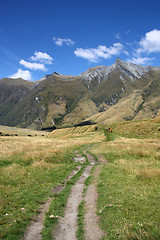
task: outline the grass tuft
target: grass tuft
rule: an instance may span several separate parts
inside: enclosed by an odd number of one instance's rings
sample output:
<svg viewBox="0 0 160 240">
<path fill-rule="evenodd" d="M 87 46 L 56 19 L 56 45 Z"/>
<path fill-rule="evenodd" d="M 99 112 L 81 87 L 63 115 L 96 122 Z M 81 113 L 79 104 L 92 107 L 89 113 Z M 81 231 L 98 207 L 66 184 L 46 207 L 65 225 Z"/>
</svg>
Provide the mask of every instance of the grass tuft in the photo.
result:
<svg viewBox="0 0 160 240">
<path fill-rule="evenodd" d="M 84 234 L 85 234 L 84 228 L 84 224 L 85 208 L 85 201 L 83 200 L 80 204 L 78 208 L 78 229 L 76 233 L 77 239 L 80 240 L 85 240 L 85 238 Z"/>
</svg>

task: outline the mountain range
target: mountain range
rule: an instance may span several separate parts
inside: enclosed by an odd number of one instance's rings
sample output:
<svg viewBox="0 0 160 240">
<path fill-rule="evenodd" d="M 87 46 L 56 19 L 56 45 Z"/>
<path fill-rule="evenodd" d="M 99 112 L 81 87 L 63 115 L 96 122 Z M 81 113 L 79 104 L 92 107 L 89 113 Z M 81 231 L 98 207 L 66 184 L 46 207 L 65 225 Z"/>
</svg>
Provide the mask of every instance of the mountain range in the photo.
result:
<svg viewBox="0 0 160 240">
<path fill-rule="evenodd" d="M 71 76 L 60 74 L 56 72 L 45 76 L 38 81 L 33 82 L 24 80 L 20 78 L 16 79 L 6 78 L 0 79 L 0 124 L 3 125 L 13 126 L 36 129 L 53 129 L 57 127 L 73 126 L 83 121 L 88 120 L 99 123 L 109 123 L 117 121 L 121 121 L 136 120 L 154 118 L 160 116 L 160 67 L 144 66 L 134 64 L 123 61 L 117 58 L 114 64 L 110 66 L 98 66 L 91 68 L 77 76 Z"/>
</svg>

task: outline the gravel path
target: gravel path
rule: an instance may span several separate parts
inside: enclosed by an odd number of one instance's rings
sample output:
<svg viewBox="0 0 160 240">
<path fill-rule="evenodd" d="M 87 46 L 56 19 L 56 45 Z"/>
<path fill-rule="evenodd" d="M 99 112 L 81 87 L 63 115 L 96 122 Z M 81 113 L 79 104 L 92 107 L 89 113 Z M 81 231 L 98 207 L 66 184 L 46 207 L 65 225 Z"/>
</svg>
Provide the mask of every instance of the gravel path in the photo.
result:
<svg viewBox="0 0 160 240">
<path fill-rule="evenodd" d="M 96 215 L 97 207 L 97 203 L 98 195 L 96 187 L 96 182 L 97 184 L 98 177 L 101 171 L 102 165 L 98 165 L 95 167 L 94 174 L 94 180 L 89 186 L 86 194 L 85 201 L 86 212 L 84 221 L 85 225 L 84 230 L 85 228 L 85 236 L 86 240 L 97 240 L 101 239 L 104 235 L 104 234 L 100 228 L 99 225 L 99 220 L 100 220 L 97 214 Z"/>
<path fill-rule="evenodd" d="M 85 186 L 84 183 L 85 181 L 90 175 L 91 170 L 96 163 L 98 163 L 94 157 L 94 156 L 84 151 L 90 163 L 90 165 L 86 167 L 85 171 L 84 172 L 77 182 L 72 188 L 65 211 L 64 217 L 60 219 L 59 220 L 57 228 L 53 233 L 53 238 L 56 240 L 77 240 L 76 234 L 77 228 L 77 223 L 78 207 L 81 202 L 83 199 L 82 194 L 83 196 L 83 190 Z M 101 239 L 104 235 L 102 231 L 99 226 L 99 218 L 97 214 L 96 213 L 97 207 L 96 209 L 98 195 L 96 187 L 96 185 L 100 171 L 101 171 L 102 165 L 98 165 L 95 167 L 94 174 L 94 180 L 89 186 L 86 194 L 85 201 L 86 202 L 85 207 L 86 211 L 85 220 L 85 236 L 86 240 L 97 240 Z M 100 163 L 103 163 L 102 159 L 100 159 Z"/>
</svg>

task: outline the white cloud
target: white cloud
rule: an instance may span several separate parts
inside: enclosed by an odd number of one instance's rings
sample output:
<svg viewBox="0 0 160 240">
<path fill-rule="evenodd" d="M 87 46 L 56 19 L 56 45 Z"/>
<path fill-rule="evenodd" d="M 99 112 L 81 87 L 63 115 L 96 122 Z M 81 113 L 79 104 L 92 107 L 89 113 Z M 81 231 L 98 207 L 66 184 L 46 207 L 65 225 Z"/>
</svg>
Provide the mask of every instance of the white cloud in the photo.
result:
<svg viewBox="0 0 160 240">
<path fill-rule="evenodd" d="M 160 52 L 160 30 L 155 29 L 151 31 L 146 33 L 145 36 L 146 37 L 143 37 L 139 43 L 141 47 L 138 51 L 139 53 L 142 52 L 146 52 L 151 53 L 156 52 Z"/>
<path fill-rule="evenodd" d="M 93 49 L 89 49 L 77 48 L 74 52 L 74 53 L 77 57 L 81 57 L 85 59 L 87 59 L 92 62 L 97 62 L 97 56 L 94 54 Z"/>
<path fill-rule="evenodd" d="M 65 44 L 69 46 L 71 46 L 75 44 L 76 43 L 69 38 L 64 38 L 66 39 L 60 38 L 58 38 L 54 37 L 53 40 L 54 41 L 56 45 L 60 46 L 64 46 L 62 45 Z"/>
<path fill-rule="evenodd" d="M 153 57 L 147 57 L 152 54 L 152 55 L 156 53 L 160 52 L 160 30 L 155 29 L 151 31 L 146 33 L 144 37 L 138 42 L 139 47 L 138 48 L 133 50 L 132 52 L 133 56 L 131 59 L 127 59 L 128 62 L 132 62 L 132 63 L 145 65 L 147 64 L 151 64 L 155 58 Z M 146 55 L 148 56 L 145 56 Z"/>
<path fill-rule="evenodd" d="M 38 52 L 36 51 L 34 54 L 34 56 L 31 56 L 30 59 L 31 61 L 35 61 L 47 64 L 52 64 L 53 59 L 50 55 L 46 53 Z"/>
<path fill-rule="evenodd" d="M 27 68 L 31 69 L 32 70 L 38 70 L 47 71 L 47 69 L 46 69 L 44 64 L 40 63 L 34 63 L 28 62 L 22 59 L 22 61 L 21 59 L 19 63 Z"/>
<path fill-rule="evenodd" d="M 154 58 L 144 57 L 134 57 L 131 59 L 127 59 L 127 61 L 135 64 L 140 64 L 144 65 L 149 64 L 153 59 L 154 61 Z"/>
<path fill-rule="evenodd" d="M 108 47 L 100 45 L 96 48 L 82 49 L 84 48 L 77 48 L 74 52 L 74 53 L 77 57 L 81 57 L 90 61 L 91 62 L 99 62 L 97 61 L 101 58 L 108 59 L 112 57 L 114 55 L 119 55 L 121 52 L 123 48 L 123 45 L 120 43 L 114 43 L 113 46 Z"/>
<path fill-rule="evenodd" d="M 14 75 L 9 76 L 9 78 L 14 78 L 12 79 L 21 78 L 25 80 L 31 80 L 32 78 L 31 73 L 27 70 L 23 71 L 22 69 L 18 69 L 17 73 L 12 74 Z"/>
</svg>

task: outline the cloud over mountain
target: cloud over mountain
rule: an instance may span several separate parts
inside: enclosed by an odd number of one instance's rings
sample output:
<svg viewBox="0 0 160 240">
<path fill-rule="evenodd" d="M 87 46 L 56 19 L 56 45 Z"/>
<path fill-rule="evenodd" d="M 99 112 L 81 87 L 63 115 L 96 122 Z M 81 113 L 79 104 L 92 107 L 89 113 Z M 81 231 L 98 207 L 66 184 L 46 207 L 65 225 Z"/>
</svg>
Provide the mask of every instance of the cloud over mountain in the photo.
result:
<svg viewBox="0 0 160 240">
<path fill-rule="evenodd" d="M 53 59 L 50 55 L 46 53 L 40 52 L 35 51 L 34 56 L 31 56 L 30 59 L 31 61 L 35 61 L 47 64 L 52 64 L 53 60 Z"/>
<path fill-rule="evenodd" d="M 14 79 L 21 78 L 25 80 L 31 80 L 32 78 L 31 73 L 27 70 L 23 71 L 22 69 L 18 69 L 17 73 L 12 74 L 14 75 L 9 76 L 9 77 Z"/>
<path fill-rule="evenodd" d="M 150 53 L 155 52 L 160 52 L 160 30 L 155 29 L 151 31 L 146 33 L 145 35 L 146 36 L 142 38 L 140 42 L 141 50 L 142 51 Z"/>
<path fill-rule="evenodd" d="M 121 52 L 123 48 L 123 45 L 120 43 L 114 43 L 113 46 L 107 47 L 103 45 L 100 45 L 96 48 L 87 48 L 89 49 L 77 48 L 74 52 L 74 53 L 77 57 L 81 57 L 88 60 L 88 61 L 93 62 L 99 62 L 97 61 L 101 58 L 108 59 L 115 55 L 119 55 Z"/>
<path fill-rule="evenodd" d="M 47 69 L 46 69 L 44 64 L 42 63 L 37 63 L 33 62 L 35 63 L 28 62 L 22 59 L 22 61 L 21 59 L 19 63 L 25 67 L 32 70 L 38 70 L 47 71 Z"/>
<path fill-rule="evenodd" d="M 140 41 L 138 43 L 138 48 L 133 50 L 132 55 L 133 53 L 133 57 L 131 59 L 127 59 L 128 62 L 132 62 L 136 64 L 144 64 L 142 65 L 150 64 L 155 58 L 155 54 L 160 52 L 160 30 L 155 29 L 151 31 L 146 33 L 144 37 L 142 37 Z M 151 55 L 152 53 L 152 57 Z"/>
</svg>

